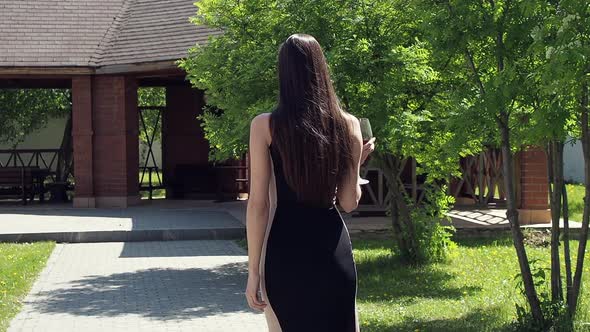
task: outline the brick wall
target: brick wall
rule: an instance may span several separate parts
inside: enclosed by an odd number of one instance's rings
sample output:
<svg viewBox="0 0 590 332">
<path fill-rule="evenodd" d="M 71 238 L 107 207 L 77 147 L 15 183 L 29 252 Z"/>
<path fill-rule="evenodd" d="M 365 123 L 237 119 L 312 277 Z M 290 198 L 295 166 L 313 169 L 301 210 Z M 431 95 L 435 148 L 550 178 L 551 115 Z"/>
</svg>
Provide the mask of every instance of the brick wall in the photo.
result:
<svg viewBox="0 0 590 332">
<path fill-rule="evenodd" d="M 133 77 L 103 75 L 105 76 L 81 76 L 72 79 L 73 125 L 73 136 L 75 175 L 76 180 L 74 205 L 79 207 L 112 206 L 126 207 L 131 201 L 139 199 L 138 186 L 139 158 L 138 139 L 137 83 Z"/>
<path fill-rule="evenodd" d="M 214 179 L 208 160 L 209 148 L 208 142 L 205 138 L 201 123 L 197 118 L 201 114 L 204 105 L 203 92 L 193 88 L 187 84 L 181 85 L 171 85 L 166 87 L 166 109 L 162 115 L 162 157 L 163 177 L 168 197 L 185 198 L 184 194 L 178 195 L 180 183 L 185 183 L 187 187 L 195 188 L 196 187 L 211 188 L 215 186 Z M 191 171 L 186 169 L 182 170 L 178 169 L 178 165 L 195 169 Z M 200 190 L 214 192 L 214 189 Z"/>
<path fill-rule="evenodd" d="M 121 76 L 95 76 L 93 83 L 93 116 L 94 138 L 93 144 L 94 160 L 94 190 L 96 196 L 109 196 L 114 197 L 138 195 L 138 125 L 137 102 L 137 86 L 134 79 Z"/>
<path fill-rule="evenodd" d="M 93 141 L 92 116 L 92 79 L 89 75 L 72 78 L 72 115 L 73 125 L 72 129 L 74 158 L 74 172 L 76 179 L 75 194 L 76 198 L 84 198 L 93 197 L 94 193 L 93 184 L 93 155 L 92 151 Z M 81 205 L 88 205 L 87 201 L 86 203 Z"/>
<path fill-rule="evenodd" d="M 520 209 L 545 209 L 549 208 L 548 199 L 547 161 L 545 152 L 539 148 L 530 148 L 519 153 L 520 163 Z"/>
<path fill-rule="evenodd" d="M 204 105 L 203 92 L 192 88 L 188 85 L 171 85 L 166 88 L 166 102 L 167 108 L 162 117 L 162 136 L 164 169 L 172 171 L 175 165 L 180 164 L 199 164 L 204 165 L 208 164 L 209 143 L 206 139 L 200 122 L 196 117 L 202 114 L 202 109 Z"/>
</svg>

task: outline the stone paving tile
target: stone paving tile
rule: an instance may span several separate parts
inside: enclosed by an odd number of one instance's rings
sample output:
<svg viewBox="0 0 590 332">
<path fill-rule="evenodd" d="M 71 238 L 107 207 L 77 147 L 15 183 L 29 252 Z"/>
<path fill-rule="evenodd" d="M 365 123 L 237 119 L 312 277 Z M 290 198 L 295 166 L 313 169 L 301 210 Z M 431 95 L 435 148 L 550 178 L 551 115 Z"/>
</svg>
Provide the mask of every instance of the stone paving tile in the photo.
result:
<svg viewBox="0 0 590 332">
<path fill-rule="evenodd" d="M 148 206 L 123 209 L 88 209 L 56 208 L 50 209 L 32 208 L 10 209 L 4 208 L 0 210 L 0 234 L 46 233 L 57 232 L 113 231 L 195 229 L 228 228 L 244 227 L 242 223 L 227 210 L 222 208 L 211 209 L 203 208 L 165 209 Z"/>
<path fill-rule="evenodd" d="M 247 257 L 244 250 L 231 241 L 171 241 L 167 242 L 127 242 L 72 244 L 58 244 L 43 271 L 25 300 L 23 309 L 11 322 L 8 332 L 53 331 L 67 332 L 74 331 L 230 331 L 250 332 L 267 330 L 263 315 L 254 312 L 248 308 L 243 293 L 247 277 Z"/>
</svg>

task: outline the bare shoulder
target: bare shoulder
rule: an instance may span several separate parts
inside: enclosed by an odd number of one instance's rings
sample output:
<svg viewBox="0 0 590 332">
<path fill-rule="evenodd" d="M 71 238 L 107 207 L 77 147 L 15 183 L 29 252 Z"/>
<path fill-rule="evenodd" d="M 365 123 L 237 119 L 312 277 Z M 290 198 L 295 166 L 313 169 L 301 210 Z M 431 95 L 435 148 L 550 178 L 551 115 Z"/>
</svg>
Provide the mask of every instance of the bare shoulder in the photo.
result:
<svg viewBox="0 0 590 332">
<path fill-rule="evenodd" d="M 347 122 L 350 130 L 353 135 L 357 134 L 358 132 L 360 135 L 360 123 L 357 117 L 347 112 L 343 111 L 342 111 L 343 115 Z"/>
<path fill-rule="evenodd" d="M 271 138 L 270 129 L 270 119 L 271 113 L 263 113 L 258 115 L 252 120 L 250 128 L 250 135 L 254 137 L 258 137 L 263 138 L 266 142 L 270 143 L 270 136 Z"/>
</svg>

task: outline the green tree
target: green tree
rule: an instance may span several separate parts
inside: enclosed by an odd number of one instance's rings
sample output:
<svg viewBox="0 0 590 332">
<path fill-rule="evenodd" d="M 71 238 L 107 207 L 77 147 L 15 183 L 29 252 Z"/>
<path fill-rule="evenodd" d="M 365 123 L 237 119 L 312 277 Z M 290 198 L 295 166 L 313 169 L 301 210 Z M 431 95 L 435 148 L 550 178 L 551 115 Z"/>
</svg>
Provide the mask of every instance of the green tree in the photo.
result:
<svg viewBox="0 0 590 332">
<path fill-rule="evenodd" d="M 507 216 L 510 223 L 513 241 L 517 255 L 526 295 L 535 321 L 542 323 L 544 318 L 524 244 L 518 216 L 515 194 L 513 151 L 523 145 L 522 133 L 526 129 L 532 108 L 525 102 L 527 73 L 530 73 L 531 60 L 528 53 L 533 41 L 531 34 L 535 27 L 539 26 L 542 16 L 534 2 L 502 0 L 476 1 L 456 1 L 418 0 L 425 12 L 424 28 L 434 49 L 436 57 L 450 57 L 450 66 L 443 71 L 445 75 L 462 78 L 463 82 L 448 87 L 459 105 L 457 114 L 463 122 L 465 127 L 478 127 L 485 139 L 482 143 L 500 145 L 502 152 L 503 160 L 504 186 L 507 198 Z"/>
<path fill-rule="evenodd" d="M 413 10 L 406 1 L 376 0 L 313 1 L 229 0 L 203 0 L 198 3 L 199 15 L 193 18 L 193 22 L 224 30 L 223 34 L 210 39 L 207 45 L 192 48 L 187 59 L 180 63 L 192 84 L 206 92 L 207 104 L 203 118 L 206 136 L 212 146 L 211 160 L 224 160 L 241 156 L 247 151 L 247 138 L 250 119 L 259 113 L 272 111 L 275 106 L 278 93 L 277 70 L 277 51 L 281 42 L 294 32 L 313 34 L 322 45 L 331 68 L 334 83 L 344 108 L 356 115 L 370 118 L 378 141 L 378 151 L 374 159 L 384 170 L 393 199 L 391 204 L 392 222 L 397 246 L 402 257 L 413 263 L 441 258 L 452 244 L 449 230 L 438 223 L 452 200 L 444 194 L 444 184 L 450 173 L 457 171 L 457 160 L 462 147 L 457 136 L 449 132 L 446 123 L 448 98 L 438 92 L 442 83 L 439 73 L 432 68 L 432 59 L 428 45 L 421 41 Z M 426 208 L 419 208 L 414 197 L 405 190 L 398 175 L 411 156 L 418 163 L 418 173 L 426 176 Z"/>
<path fill-rule="evenodd" d="M 148 143 L 148 138 L 153 136 L 155 141 L 159 141 L 161 138 L 161 110 L 156 108 L 147 108 L 142 111 L 143 119 L 140 119 L 140 140 L 145 143 Z M 138 90 L 138 107 L 162 107 L 166 106 L 166 87 L 140 87 Z"/>
<path fill-rule="evenodd" d="M 72 143 L 71 132 L 72 126 L 70 90 L 62 89 L 0 89 L 0 142 L 8 143 L 14 148 L 29 134 L 46 126 L 50 118 L 57 118 L 67 116 L 66 124 L 60 146 L 61 152 L 57 157 L 56 178 L 57 182 L 65 182 L 70 171 L 73 171 L 72 162 Z"/>
<path fill-rule="evenodd" d="M 8 143 L 15 147 L 20 142 L 29 134 L 46 126 L 49 118 L 60 117 L 70 114 L 71 109 L 70 95 L 69 90 L 59 89 L 0 89 L 0 142 Z"/>
<path fill-rule="evenodd" d="M 534 91 L 536 130 L 548 145 L 552 217 L 553 221 L 552 266 L 551 288 L 552 294 L 552 301 L 556 308 L 563 303 L 563 291 L 558 251 L 559 229 L 559 218 L 564 217 L 564 249 L 566 286 L 565 291 L 565 305 L 569 318 L 573 318 L 576 313 L 580 291 L 588 234 L 588 226 L 590 222 L 590 211 L 588 202 L 590 195 L 590 134 L 588 126 L 588 80 L 590 72 L 590 4 L 582 1 L 565 0 L 546 2 L 542 8 L 545 20 L 532 34 L 535 39 L 534 50 L 539 59 L 534 82 L 537 87 Z M 582 140 L 585 166 L 585 206 L 576 265 L 573 271 L 570 255 L 567 198 L 563 178 L 563 147 L 568 135 Z M 554 312 L 555 319 L 559 319 L 559 312 Z"/>
</svg>

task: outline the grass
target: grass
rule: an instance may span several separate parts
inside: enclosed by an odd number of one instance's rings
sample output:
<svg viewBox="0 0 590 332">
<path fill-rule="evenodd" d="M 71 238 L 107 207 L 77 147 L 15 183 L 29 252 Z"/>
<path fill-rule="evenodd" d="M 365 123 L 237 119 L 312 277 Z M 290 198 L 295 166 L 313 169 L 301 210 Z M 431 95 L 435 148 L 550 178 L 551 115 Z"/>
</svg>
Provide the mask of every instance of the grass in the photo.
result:
<svg viewBox="0 0 590 332">
<path fill-rule="evenodd" d="M 166 189 L 154 189 L 152 194 L 152 198 L 155 199 L 164 199 L 166 196 Z M 144 199 L 148 199 L 149 197 L 149 191 L 145 190 L 141 190 L 140 193 L 141 198 Z"/>
<path fill-rule="evenodd" d="M 584 203 L 584 186 L 581 184 L 567 184 L 566 187 L 567 188 L 568 202 L 569 219 L 575 221 L 581 222 L 582 218 Z"/>
<path fill-rule="evenodd" d="M 39 242 L 31 244 L 22 244 L 0 243 L 0 331 L 5 331 L 8 327 L 10 319 L 16 315 L 20 309 L 22 300 L 29 290 L 37 276 L 45 265 L 47 260 L 55 245 L 53 242 Z"/>
<path fill-rule="evenodd" d="M 511 323 L 515 318 L 515 302 L 523 305 L 525 300 L 516 287 L 514 276 L 520 274 L 514 249 L 510 237 L 457 239 L 458 247 L 447 261 L 418 267 L 409 267 L 400 263 L 391 249 L 391 239 L 382 237 L 370 239 L 352 239 L 358 274 L 358 287 L 357 302 L 362 331 L 370 332 L 417 331 L 478 331 L 512 331 Z M 590 289 L 583 287 L 590 284 L 590 256 L 586 255 L 582 291 L 576 325 L 576 331 L 590 331 Z M 527 252 L 530 260 L 538 259 L 537 266 L 548 268 L 550 259 L 549 248 L 527 246 Z M 572 261 L 575 262 L 578 241 L 571 241 Z M 245 240 L 240 240 L 237 244 L 246 249 L 247 244 Z"/>
<path fill-rule="evenodd" d="M 362 329 L 367 332 L 406 331 L 511 331 L 511 323 L 515 316 L 515 302 L 523 304 L 524 299 L 516 288 L 514 277 L 519 271 L 514 249 L 509 238 L 471 239 L 460 240 L 457 250 L 447 262 L 417 267 L 408 267 L 399 263 L 389 246 L 389 240 L 353 240 L 354 253 L 358 272 L 358 292 L 357 301 Z M 590 325 L 580 325 L 584 322 L 590 323 L 590 291 L 583 288 L 577 322 L 577 331 L 590 331 Z M 539 259 L 538 266 L 549 267 L 550 252 L 548 248 L 528 247 L 529 259 Z M 586 256 L 583 285 L 590 284 L 590 257 Z M 573 248 L 577 249 L 577 241 L 572 241 Z"/>
<path fill-rule="evenodd" d="M 162 199 L 166 197 L 166 189 L 162 188 L 163 189 L 154 189 L 152 195 L 152 199 Z M 152 172 L 152 185 L 159 185 L 158 176 L 161 182 L 162 178 L 163 180 L 163 175 L 162 171 Z M 142 182 L 142 173 L 140 169 L 139 178 L 140 184 L 145 186 L 149 185 L 149 175 L 147 171 L 145 173 Z M 146 190 L 140 190 L 140 195 L 143 200 L 149 198 L 149 192 Z"/>
</svg>

